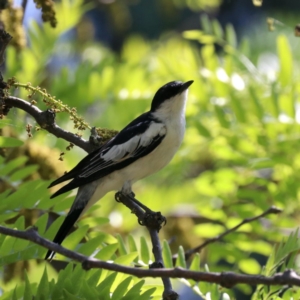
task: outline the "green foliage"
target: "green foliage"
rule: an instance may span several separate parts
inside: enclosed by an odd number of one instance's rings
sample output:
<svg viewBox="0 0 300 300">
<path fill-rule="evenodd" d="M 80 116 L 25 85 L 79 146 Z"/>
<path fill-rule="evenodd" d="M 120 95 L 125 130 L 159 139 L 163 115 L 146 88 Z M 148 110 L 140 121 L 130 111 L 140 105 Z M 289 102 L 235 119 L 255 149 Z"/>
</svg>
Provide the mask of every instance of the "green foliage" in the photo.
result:
<svg viewBox="0 0 300 300">
<path fill-rule="evenodd" d="M 262 275 L 268 276 L 272 276 L 278 271 L 282 272 L 287 269 L 294 268 L 295 270 L 296 259 L 296 255 L 300 248 L 300 242 L 298 236 L 299 229 L 289 235 L 286 241 L 282 241 L 276 248 L 274 248 L 270 256 L 266 265 L 262 271 Z M 287 291 L 285 287 L 277 286 L 266 287 L 266 286 L 259 285 L 255 293 L 252 298 L 253 300 L 264 299 L 273 299 L 277 295 L 278 299 L 297 299 L 300 294 L 300 289 L 297 287 Z M 279 294 L 284 292 L 282 298 L 279 297 Z"/>
<path fill-rule="evenodd" d="M 97 42 L 79 43 L 65 39 L 59 39 L 60 35 L 78 23 L 82 12 L 81 1 L 63 1 L 57 8 L 59 25 L 56 30 L 33 23 L 30 28 L 30 46 L 18 54 L 12 47 L 7 50 L 7 77 L 15 76 L 19 80 L 31 82 L 32 86 L 41 86 L 71 107 L 75 107 L 90 125 L 119 129 L 136 116 L 147 109 L 154 91 L 164 83 L 175 79 L 195 81 L 191 88 L 187 108 L 187 129 L 184 144 L 170 165 L 154 176 L 135 185 L 135 193 L 144 204 L 168 216 L 168 224 L 161 230 L 165 267 L 173 267 L 172 254 L 179 254 L 175 265 L 193 270 L 204 270 L 220 271 L 231 270 L 253 274 L 273 275 L 276 271 L 296 267 L 296 254 L 299 249 L 299 242 L 296 231 L 288 236 L 288 228 L 296 228 L 299 223 L 299 185 L 300 175 L 298 97 L 300 89 L 297 55 L 286 35 L 281 34 L 273 38 L 277 45 L 271 56 L 280 65 L 277 70 L 260 66 L 254 59 L 254 44 L 250 47 L 247 41 L 238 42 L 231 24 L 222 29 L 218 22 L 201 19 L 203 31 L 186 31 L 183 38 L 172 34 L 151 43 L 136 35 L 128 38 L 119 56 Z M 2 299 L 31 299 L 33 295 L 40 297 L 51 294 L 53 299 L 151 299 L 159 299 L 162 289 L 161 280 L 143 280 L 103 270 L 84 271 L 60 255 L 55 258 L 69 262 L 68 267 L 57 274 L 43 261 L 38 276 L 34 274 L 38 268 L 34 259 L 43 259 L 47 250 L 26 241 L 0 235 L 0 266 L 8 269 L 19 263 L 28 262 L 28 273 L 19 274 L 24 280 L 12 276 L 8 285 L 1 283 Z M 153 260 L 151 246 L 143 228 L 138 228 L 135 216 L 113 200 L 113 195 L 109 194 L 101 200 L 101 207 L 95 205 L 78 223 L 78 228 L 64 241 L 63 246 L 96 258 L 132 266 L 147 267 Z M 0 180 L 6 184 L 0 195 L 0 223 L 12 228 L 23 229 L 35 225 L 40 234 L 49 239 L 53 238 L 74 198 L 72 193 L 49 200 L 48 181 L 27 177 L 40 166 L 29 162 L 25 155 L 14 159 L 6 160 L 0 157 Z M 219 242 L 212 244 L 188 261 L 184 261 L 184 251 L 240 223 L 242 219 L 260 214 L 272 204 L 283 209 L 283 214 L 245 225 Z M 0 137 L 0 146 L 14 148 L 22 144 L 26 136 L 23 112 L 18 111 L 9 114 L 9 119 L 0 120 L 0 128 L 11 127 L 20 138 Z M 181 280 L 198 294 L 211 299 L 234 298 L 232 292 L 207 283 Z M 299 299 L 299 288 L 294 288 L 279 294 L 281 288 L 258 287 L 252 299 L 271 299 L 271 294 L 278 299 Z M 54 139 L 48 133 L 32 131 L 36 142 L 64 150 L 66 142 Z M 47 62 L 58 57 L 66 60 L 75 55 L 78 60 L 72 67 L 67 65 L 57 70 L 47 69 Z M 19 88 L 14 92 L 25 99 L 28 92 L 42 110 L 47 108 L 38 93 Z M 73 130 L 67 112 L 58 112 L 57 121 L 64 129 Z M 84 155 L 74 150 L 66 155 L 67 164 L 74 165 Z M 120 225 L 110 225 L 107 216 L 120 216 Z M 241 285 L 239 289 L 250 294 L 250 287 Z M 267 264 L 258 261 L 257 256 L 268 258 Z M 170 244 L 166 241 L 174 237 L 175 241 Z M 55 214 L 55 220 L 48 217 Z"/>
<path fill-rule="evenodd" d="M 20 140 L 15 138 L 9 137 L 5 137 L 1 136 L 0 139 L 0 147 L 17 147 L 22 145 L 24 143 Z"/>
<path fill-rule="evenodd" d="M 143 280 L 136 280 L 129 276 L 125 276 L 120 280 L 116 280 L 117 274 L 113 273 L 107 276 L 102 276 L 103 270 L 94 270 L 83 272 L 81 268 L 72 264 L 70 264 L 61 272 L 55 283 L 53 280 L 49 281 L 47 269 L 45 268 L 42 276 L 38 284 L 30 282 L 28 276 L 25 271 L 25 281 L 23 285 L 18 287 L 11 292 L 2 296 L 1 299 L 13 299 L 12 296 L 16 299 L 31 299 L 34 294 L 36 299 L 71 299 L 69 300 L 78 299 L 132 299 L 136 298 L 141 299 L 150 299 L 148 298 L 142 297 L 146 290 L 148 293 L 148 297 L 153 294 L 154 290 L 153 288 L 145 289 Z M 117 288 L 112 288 L 113 283 L 117 285 Z"/>
</svg>

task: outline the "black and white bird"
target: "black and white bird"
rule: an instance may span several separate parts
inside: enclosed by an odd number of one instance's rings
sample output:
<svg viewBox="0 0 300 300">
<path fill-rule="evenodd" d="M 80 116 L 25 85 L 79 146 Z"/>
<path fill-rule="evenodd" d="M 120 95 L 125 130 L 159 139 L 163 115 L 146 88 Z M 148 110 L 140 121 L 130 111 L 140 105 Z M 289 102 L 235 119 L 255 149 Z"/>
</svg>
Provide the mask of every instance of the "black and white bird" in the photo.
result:
<svg viewBox="0 0 300 300">
<path fill-rule="evenodd" d="M 69 172 L 51 183 L 49 188 L 68 180 L 73 179 L 50 197 L 53 198 L 59 195 L 76 188 L 79 188 L 73 204 L 70 210 L 53 241 L 56 243 L 61 244 L 78 218 L 91 206 L 110 191 L 120 191 L 126 195 L 132 194 L 132 184 L 139 180 L 152 174 L 158 171 L 167 165 L 172 159 L 182 142 L 185 131 L 185 110 L 189 87 L 193 82 L 192 80 L 184 83 L 179 81 L 173 81 L 166 84 L 159 89 L 153 98 L 150 111 L 143 114 L 138 117 L 130 123 L 114 137 L 105 144 L 85 157 Z M 52 259 L 55 253 L 49 250 L 45 258 Z"/>
</svg>

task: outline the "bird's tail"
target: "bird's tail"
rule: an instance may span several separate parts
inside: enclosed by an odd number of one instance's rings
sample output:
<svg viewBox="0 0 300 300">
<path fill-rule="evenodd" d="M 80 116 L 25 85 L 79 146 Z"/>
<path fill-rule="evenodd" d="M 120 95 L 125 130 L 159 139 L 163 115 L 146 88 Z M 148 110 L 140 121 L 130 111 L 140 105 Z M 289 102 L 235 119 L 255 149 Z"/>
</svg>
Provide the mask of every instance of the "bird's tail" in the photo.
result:
<svg viewBox="0 0 300 300">
<path fill-rule="evenodd" d="M 94 194 L 98 184 L 97 181 L 89 184 L 82 186 L 78 189 L 78 193 L 70 210 L 63 223 L 57 233 L 53 241 L 54 243 L 61 244 L 65 238 L 68 234 L 72 227 L 80 216 L 88 207 L 94 203 L 94 198 L 98 197 Z M 49 249 L 45 257 L 46 260 L 52 260 L 54 256 L 55 252 Z M 99 196 L 97 200 L 102 197 Z"/>
<path fill-rule="evenodd" d="M 82 212 L 84 208 L 84 207 L 79 208 L 81 209 L 75 209 L 69 212 L 60 228 L 55 237 L 53 241 L 54 243 L 61 244 L 75 223 L 79 217 Z M 50 250 L 49 249 L 45 257 L 46 260 L 50 260 L 51 261 L 53 259 L 55 252 Z"/>
</svg>

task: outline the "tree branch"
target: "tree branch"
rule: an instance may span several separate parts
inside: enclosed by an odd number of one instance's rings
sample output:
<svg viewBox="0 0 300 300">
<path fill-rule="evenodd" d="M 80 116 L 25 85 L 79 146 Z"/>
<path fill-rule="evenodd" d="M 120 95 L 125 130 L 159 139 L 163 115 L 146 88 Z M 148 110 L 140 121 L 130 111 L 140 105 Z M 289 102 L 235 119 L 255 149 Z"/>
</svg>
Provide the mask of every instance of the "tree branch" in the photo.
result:
<svg viewBox="0 0 300 300">
<path fill-rule="evenodd" d="M 189 250 L 185 252 L 185 259 L 187 260 L 194 254 L 200 251 L 208 245 L 221 240 L 222 239 L 227 235 L 233 232 L 238 230 L 239 228 L 245 224 L 249 223 L 264 217 L 270 214 L 278 214 L 282 212 L 282 210 L 274 206 L 271 206 L 271 207 L 261 214 L 255 217 L 249 218 L 244 219 L 243 221 L 234 227 L 225 231 L 221 234 L 217 236 L 207 240 L 203 243 L 196 247 Z M 173 259 L 173 263 L 174 265 L 178 256 L 176 253 L 172 258 Z"/>
<path fill-rule="evenodd" d="M 277 273 L 270 277 L 259 275 L 248 275 L 231 272 L 209 272 L 191 271 L 183 268 L 155 269 L 144 269 L 124 266 L 99 260 L 85 256 L 74 251 L 69 250 L 40 236 L 38 232 L 33 227 L 23 231 L 12 229 L 0 226 L 0 233 L 22 239 L 27 240 L 63 255 L 76 261 L 80 262 L 85 270 L 93 268 L 102 268 L 107 270 L 119 272 L 139 277 L 182 278 L 219 284 L 225 287 L 230 288 L 237 284 L 245 284 L 256 285 L 260 284 L 267 285 L 279 285 L 300 286 L 300 276 L 293 270 L 287 270 L 281 273 Z"/>
<path fill-rule="evenodd" d="M 85 140 L 77 135 L 70 132 L 66 131 L 58 126 L 55 122 L 55 112 L 49 109 L 45 111 L 40 110 L 39 108 L 22 99 L 13 96 L 3 97 L 4 104 L 3 102 L 2 109 L 0 105 L 0 115 L 3 110 L 5 115 L 10 108 L 15 107 L 21 109 L 26 112 L 34 118 L 41 128 L 46 130 L 51 133 L 58 138 L 61 138 L 81 148 L 89 153 L 93 151 L 96 147 L 91 142 Z"/>
<path fill-rule="evenodd" d="M 146 226 L 149 232 L 151 239 L 152 247 L 152 251 L 154 255 L 155 261 L 150 267 L 151 269 L 156 268 L 164 268 L 164 264 L 162 256 L 162 250 L 158 234 L 157 228 L 153 228 L 149 226 Z M 117 193 L 115 196 L 116 200 L 120 202 L 130 209 L 132 213 L 136 215 L 141 224 L 141 220 L 145 220 L 146 214 L 140 206 L 128 197 L 126 197 L 120 193 Z M 165 300 L 174 300 L 178 299 L 179 295 L 173 290 L 170 278 L 166 277 L 162 277 L 164 287 L 163 298 Z"/>
</svg>

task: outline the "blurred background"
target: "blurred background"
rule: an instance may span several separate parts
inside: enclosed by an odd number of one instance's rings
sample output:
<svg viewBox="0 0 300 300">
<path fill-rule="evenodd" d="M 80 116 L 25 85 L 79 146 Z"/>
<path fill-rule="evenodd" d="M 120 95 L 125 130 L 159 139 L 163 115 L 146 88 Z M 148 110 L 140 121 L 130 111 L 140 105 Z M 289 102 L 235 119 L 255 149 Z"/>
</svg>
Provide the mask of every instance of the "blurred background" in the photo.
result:
<svg viewBox="0 0 300 300">
<path fill-rule="evenodd" d="M 284 210 L 279 216 L 271 216 L 244 226 L 224 239 L 205 248 L 200 254 L 201 266 L 217 272 L 227 270 L 245 273 L 272 275 L 282 263 L 282 259 L 275 260 L 271 270 L 263 269 L 275 246 L 299 226 L 300 165 L 299 144 L 299 73 L 300 43 L 294 29 L 299 21 L 300 2 L 296 0 L 283 1 L 235 0 L 120 0 L 47 2 L 46 14 L 42 17 L 41 11 L 32 0 L 8 2 L 0 14 L 1 24 L 14 38 L 7 49 L 2 72 L 5 78 L 15 77 L 18 82 L 46 88 L 50 94 L 76 110 L 90 126 L 120 130 L 135 117 L 148 110 L 155 91 L 167 82 L 175 80 L 195 80 L 189 91 L 187 110 L 187 129 L 184 142 L 171 164 L 157 174 L 139 182 L 134 187 L 135 196 L 146 205 L 166 216 L 169 221 L 159 235 L 168 242 L 173 254 L 181 247 L 188 250 L 236 225 L 244 219 L 258 215 L 273 204 Z M 23 190 L 25 199 L 11 207 L 2 207 L 0 223 L 26 227 L 34 224 L 50 226 L 49 239 L 58 227 L 57 218 L 65 215 L 74 198 L 74 193 L 62 196 L 56 201 L 50 199 L 46 188 L 47 184 L 77 164 L 86 154 L 75 146 L 70 152 L 65 149 L 69 144 L 36 127 L 35 121 L 20 110 L 12 109 L 7 118 L 0 120 L 2 136 L 17 138 L 23 142 L 23 146 L 7 148 L 1 151 L 0 186 L 2 198 L 8 200 L 6 190 Z M 118 241 L 117 234 L 126 241 L 130 233 L 138 241 L 146 230 L 137 225 L 137 220 L 126 208 L 114 201 L 114 193 L 109 193 L 79 221 L 79 228 L 89 226 L 79 239 L 96 237 L 101 231 L 105 236 L 106 245 Z M 24 265 L 34 283 L 41 277 L 45 263 L 22 259 L 22 255 L 10 260 L 3 254 L 1 277 L 2 300 L 21 278 Z M 240 285 L 233 290 L 223 290 L 234 299 L 272 299 L 260 297 L 261 293 L 284 295 L 284 291 L 275 290 L 261 291 L 247 285 Z M 19 87 L 11 89 L 11 93 L 24 99 L 36 101 L 41 110 L 48 108 L 41 95 Z M 181 286 L 194 294 L 185 299 L 202 299 L 212 287 L 183 281 Z M 78 132 L 68 113 L 57 112 L 57 123 L 66 130 Z M 63 264 L 46 265 L 50 278 L 57 278 L 57 271 Z M 29 187 L 41 196 L 25 201 L 33 196 L 24 192 L 33 180 L 36 184 Z M 75 249 L 76 245 L 67 239 L 63 246 Z M 89 130 L 79 132 L 88 140 Z M 293 261 L 297 267 L 297 247 Z M 30 137 L 25 127 L 31 124 Z M 153 295 L 159 299 L 161 289 Z M 57 255 L 57 260 L 67 260 Z"/>
</svg>

